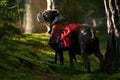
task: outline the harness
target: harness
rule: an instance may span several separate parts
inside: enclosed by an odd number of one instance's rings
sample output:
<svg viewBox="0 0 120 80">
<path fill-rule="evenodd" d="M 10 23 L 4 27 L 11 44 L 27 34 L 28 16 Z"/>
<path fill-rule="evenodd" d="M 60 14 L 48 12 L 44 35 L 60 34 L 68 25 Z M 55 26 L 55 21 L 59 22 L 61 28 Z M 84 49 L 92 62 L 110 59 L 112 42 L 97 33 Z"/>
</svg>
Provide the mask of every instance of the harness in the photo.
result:
<svg viewBox="0 0 120 80">
<path fill-rule="evenodd" d="M 75 31 L 77 31 L 77 30 L 80 26 L 82 24 L 68 24 L 67 22 L 63 22 L 61 25 L 61 22 L 56 22 L 52 27 L 51 37 L 52 37 L 54 41 L 62 47 L 64 48 L 67 47 L 71 46 L 71 35 L 72 37 L 71 33 Z"/>
</svg>

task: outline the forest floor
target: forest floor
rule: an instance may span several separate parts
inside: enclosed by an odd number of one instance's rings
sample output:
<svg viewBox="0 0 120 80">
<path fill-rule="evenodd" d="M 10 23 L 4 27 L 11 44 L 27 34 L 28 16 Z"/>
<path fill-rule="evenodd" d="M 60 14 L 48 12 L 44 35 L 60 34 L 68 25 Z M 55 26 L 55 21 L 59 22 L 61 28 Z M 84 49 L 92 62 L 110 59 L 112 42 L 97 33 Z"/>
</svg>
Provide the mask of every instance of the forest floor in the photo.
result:
<svg viewBox="0 0 120 80">
<path fill-rule="evenodd" d="M 6 39 L 4 39 L 0 40 L 0 80 L 119 80 L 120 78 L 120 73 L 112 74 L 108 74 L 103 72 L 99 72 L 99 65 L 96 61 L 96 59 L 94 55 L 89 56 L 89 57 L 91 64 L 91 68 L 92 72 L 90 74 L 86 74 L 84 71 L 84 64 L 82 59 L 81 56 L 77 55 L 77 62 L 75 62 L 75 68 L 76 69 L 72 70 L 69 68 L 69 64 L 68 53 L 66 52 L 64 53 L 65 63 L 64 65 L 60 65 L 59 60 L 57 64 L 54 64 L 54 52 L 50 47 L 48 44 L 49 36 L 48 34 L 22 34 L 20 38 Z M 103 53 L 104 56 L 106 44 L 105 36 L 104 35 L 100 37 L 100 44 L 102 44 L 101 48 L 101 52 Z"/>
</svg>

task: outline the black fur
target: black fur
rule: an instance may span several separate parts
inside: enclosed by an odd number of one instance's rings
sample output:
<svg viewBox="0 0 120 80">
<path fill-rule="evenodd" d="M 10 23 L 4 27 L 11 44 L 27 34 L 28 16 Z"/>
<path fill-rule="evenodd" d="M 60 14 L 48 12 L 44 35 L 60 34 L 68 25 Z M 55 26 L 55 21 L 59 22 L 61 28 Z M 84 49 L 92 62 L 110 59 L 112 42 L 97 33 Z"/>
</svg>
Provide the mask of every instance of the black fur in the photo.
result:
<svg viewBox="0 0 120 80">
<path fill-rule="evenodd" d="M 79 29 L 77 31 L 71 33 L 71 36 L 70 39 L 71 39 L 71 42 L 72 43 L 71 46 L 63 48 L 63 47 L 59 46 L 59 43 L 55 41 L 51 36 L 49 41 L 49 43 L 52 49 L 54 49 L 55 50 L 55 63 L 57 63 L 57 55 L 59 55 L 60 58 L 60 62 L 62 64 L 64 63 L 64 58 L 63 58 L 63 51 L 68 51 L 69 54 L 69 59 L 70 59 L 70 67 L 72 67 L 73 68 L 74 66 L 73 60 L 75 59 L 76 60 L 75 56 L 77 54 L 81 55 L 83 58 L 85 64 L 86 71 L 88 73 L 90 72 L 90 63 L 88 57 L 90 54 L 94 54 L 95 56 L 99 58 L 101 64 L 103 63 L 103 55 L 100 53 L 100 48 L 99 48 L 99 38 L 96 36 L 96 31 L 91 26 L 88 26 L 88 25 L 83 25 L 79 27 Z M 53 12 L 52 11 L 45 12 L 41 14 L 42 15 L 42 14 L 47 14 L 48 16 L 51 15 L 51 12 L 53 13 L 52 16 L 50 16 L 52 18 L 46 17 L 43 15 L 44 20 L 46 20 L 46 22 L 50 22 L 51 23 L 54 19 L 56 17 L 56 13 Z M 41 19 L 39 16 L 39 15 L 37 16 L 38 17 L 38 19 Z M 49 12 L 49 15 L 48 15 L 48 12 Z M 52 26 L 49 27 L 52 28 Z M 50 29 L 51 31 L 52 29 Z M 40 20 L 39 20 L 40 21 Z M 61 24 L 62 24 L 62 23 Z"/>
<path fill-rule="evenodd" d="M 90 27 L 86 28 L 86 26 L 85 26 L 83 27 L 81 28 L 83 29 L 78 29 L 78 31 L 74 32 L 71 33 L 72 36 L 71 37 L 72 45 L 68 47 L 64 48 L 60 47 L 59 44 L 59 43 L 54 42 L 54 39 L 53 41 L 51 36 L 49 43 L 51 47 L 51 48 L 55 50 L 55 63 L 57 63 L 57 55 L 59 55 L 60 61 L 61 65 L 62 64 L 64 63 L 63 52 L 64 51 L 68 51 L 70 60 L 70 67 L 72 67 L 73 69 L 74 65 L 73 60 L 75 59 L 76 61 L 75 55 L 78 54 L 82 56 L 85 64 L 86 72 L 89 73 L 90 71 L 90 63 L 88 57 L 89 55 L 93 54 L 97 57 L 98 57 L 101 63 L 103 62 L 103 56 L 100 52 L 99 43 L 99 38 L 96 36 L 92 37 L 94 38 L 90 37 L 93 35 L 91 34 L 96 35 L 95 30 L 94 33 L 91 33 L 91 29 L 94 30 Z M 84 31 L 85 33 L 85 34 L 81 32 Z"/>
</svg>

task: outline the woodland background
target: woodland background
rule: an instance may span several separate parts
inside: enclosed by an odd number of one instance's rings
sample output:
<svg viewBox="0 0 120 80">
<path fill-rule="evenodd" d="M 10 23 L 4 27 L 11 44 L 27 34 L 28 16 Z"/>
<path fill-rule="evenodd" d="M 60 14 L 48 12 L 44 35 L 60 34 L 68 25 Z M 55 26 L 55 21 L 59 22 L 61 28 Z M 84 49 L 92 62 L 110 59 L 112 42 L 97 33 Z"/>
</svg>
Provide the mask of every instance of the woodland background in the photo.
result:
<svg viewBox="0 0 120 80">
<path fill-rule="evenodd" d="M 53 63 L 54 59 L 54 51 L 49 47 L 48 43 L 49 39 L 49 35 L 45 34 L 46 30 L 45 26 L 37 21 L 36 17 L 38 13 L 44 11 L 46 8 L 46 0 L 0 0 L 0 80 L 52 80 L 119 80 L 120 78 L 120 73 L 109 74 L 103 71 L 104 72 L 99 72 L 99 65 L 94 58 L 94 54 L 89 57 L 90 58 L 92 73 L 88 74 L 84 73 L 84 66 L 82 58 L 78 55 L 77 58 L 78 62 L 75 62 L 75 66 L 77 68 L 73 71 L 69 69 L 69 61 L 67 52 L 66 51 L 64 55 L 65 57 L 65 65 L 55 64 Z M 103 55 L 105 55 L 106 50 L 107 38 L 107 27 L 105 11 L 104 2 L 103 0 L 60 0 L 58 4 L 60 12 L 69 22 L 74 23 L 86 23 L 94 26 L 95 28 L 99 34 L 100 40 L 100 48 Z M 27 11 L 30 14 L 26 15 Z"/>
</svg>

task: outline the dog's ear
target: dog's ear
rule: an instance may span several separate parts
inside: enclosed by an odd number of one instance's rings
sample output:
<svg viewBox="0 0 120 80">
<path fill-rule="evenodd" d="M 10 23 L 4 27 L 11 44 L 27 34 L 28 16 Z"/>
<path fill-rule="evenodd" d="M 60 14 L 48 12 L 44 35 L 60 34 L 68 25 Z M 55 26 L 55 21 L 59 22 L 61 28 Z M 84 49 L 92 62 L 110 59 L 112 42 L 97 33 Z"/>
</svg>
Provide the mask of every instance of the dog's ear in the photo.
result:
<svg viewBox="0 0 120 80">
<path fill-rule="evenodd" d="M 53 21 L 58 14 L 57 11 L 53 10 L 47 10 L 43 12 L 43 16 L 45 21 L 48 22 L 49 22 Z"/>
<path fill-rule="evenodd" d="M 44 20 L 42 19 L 44 19 L 43 16 L 42 12 L 39 12 L 37 15 L 37 21 L 43 23 Z"/>
</svg>

